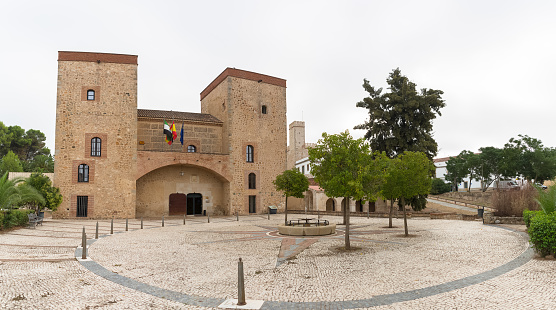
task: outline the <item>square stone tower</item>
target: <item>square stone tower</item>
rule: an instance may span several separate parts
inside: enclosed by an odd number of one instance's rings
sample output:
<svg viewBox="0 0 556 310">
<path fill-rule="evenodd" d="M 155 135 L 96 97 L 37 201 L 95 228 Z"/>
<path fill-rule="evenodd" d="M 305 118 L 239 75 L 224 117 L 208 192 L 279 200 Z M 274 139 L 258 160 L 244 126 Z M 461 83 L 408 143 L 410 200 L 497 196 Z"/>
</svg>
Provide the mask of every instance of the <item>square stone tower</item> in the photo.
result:
<svg viewBox="0 0 556 310">
<path fill-rule="evenodd" d="M 272 205 L 281 207 L 284 200 L 281 194 L 276 191 L 272 182 L 280 174 L 286 169 L 287 133 L 286 102 L 286 80 L 270 76 L 228 67 L 210 84 L 201 93 L 201 107 L 202 113 L 211 114 L 223 122 L 222 135 L 222 152 L 229 154 L 230 170 L 234 181 L 230 183 L 230 213 L 238 212 L 242 214 L 253 213 L 267 213 L 266 207 Z"/>
<path fill-rule="evenodd" d="M 80 52 L 66 52 L 60 51 L 58 59 L 58 72 L 55 145 L 55 186 L 59 187 L 64 198 L 63 202 L 53 216 L 60 218 L 115 218 L 135 217 L 136 200 L 137 124 L 137 56 L 130 55 Z"/>
</svg>

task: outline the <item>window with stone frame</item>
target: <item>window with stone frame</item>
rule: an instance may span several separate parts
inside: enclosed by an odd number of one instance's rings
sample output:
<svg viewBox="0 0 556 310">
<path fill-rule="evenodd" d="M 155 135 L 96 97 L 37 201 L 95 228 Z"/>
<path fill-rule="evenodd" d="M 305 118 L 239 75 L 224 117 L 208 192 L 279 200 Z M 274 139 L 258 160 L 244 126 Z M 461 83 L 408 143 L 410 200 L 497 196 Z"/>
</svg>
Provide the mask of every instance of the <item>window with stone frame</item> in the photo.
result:
<svg viewBox="0 0 556 310">
<path fill-rule="evenodd" d="M 196 147 L 193 145 L 188 145 L 187 150 L 187 152 L 191 153 L 195 153 L 196 151 Z"/>
<path fill-rule="evenodd" d="M 78 182 L 89 182 L 89 166 L 85 164 L 80 164 L 78 168 Z"/>
<path fill-rule="evenodd" d="M 95 137 L 91 139 L 91 156 L 96 157 L 101 157 L 101 140 L 99 137 Z"/>
<path fill-rule="evenodd" d="M 95 99 L 95 91 L 91 89 L 87 90 L 87 100 L 90 101 L 94 101 Z"/>
<path fill-rule="evenodd" d="M 256 177 L 255 173 L 250 173 L 248 176 L 248 189 L 256 189 Z"/>
<path fill-rule="evenodd" d="M 251 145 L 247 145 L 246 150 L 246 162 L 253 163 L 254 161 L 254 147 Z"/>
</svg>

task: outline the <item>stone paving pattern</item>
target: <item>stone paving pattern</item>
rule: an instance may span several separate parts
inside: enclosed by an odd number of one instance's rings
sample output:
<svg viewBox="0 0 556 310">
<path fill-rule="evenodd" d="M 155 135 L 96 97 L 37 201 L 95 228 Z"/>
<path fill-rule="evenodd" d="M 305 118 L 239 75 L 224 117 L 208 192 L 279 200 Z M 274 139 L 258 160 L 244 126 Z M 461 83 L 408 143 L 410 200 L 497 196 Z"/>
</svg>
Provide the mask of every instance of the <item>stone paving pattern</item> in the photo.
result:
<svg viewBox="0 0 556 310">
<path fill-rule="evenodd" d="M 244 262 L 247 299 L 264 300 L 263 309 L 556 309 L 556 261 L 534 257 L 521 227 L 484 225 L 479 221 L 432 220 L 420 218 L 409 219 L 410 238 L 403 237 L 403 221 L 394 219 L 394 228 L 385 228 L 388 219 L 352 218 L 352 245 L 361 249 L 351 252 L 340 251 L 344 243 L 343 226 L 338 226 L 336 235 L 321 237 L 286 237 L 276 234 L 276 226 L 284 222 L 283 215 L 273 215 L 270 221 L 264 216 L 252 216 L 212 218 L 209 224 L 204 217 L 188 217 L 185 226 L 182 219 L 166 219 L 164 228 L 158 220 L 145 221 L 143 231 L 138 220 L 129 220 L 129 231 L 125 232 L 125 220 L 114 221 L 114 235 L 110 235 L 110 221 L 99 221 L 99 240 L 93 240 L 96 221 L 50 220 L 35 229 L 20 229 L 0 234 L 0 309 L 212 309 L 226 299 L 237 298 L 237 261 L 240 256 Z M 81 257 L 81 230 L 84 225 L 87 230 L 90 260 L 78 261 L 74 257 Z M 326 217 L 339 225 L 341 217 Z"/>
</svg>

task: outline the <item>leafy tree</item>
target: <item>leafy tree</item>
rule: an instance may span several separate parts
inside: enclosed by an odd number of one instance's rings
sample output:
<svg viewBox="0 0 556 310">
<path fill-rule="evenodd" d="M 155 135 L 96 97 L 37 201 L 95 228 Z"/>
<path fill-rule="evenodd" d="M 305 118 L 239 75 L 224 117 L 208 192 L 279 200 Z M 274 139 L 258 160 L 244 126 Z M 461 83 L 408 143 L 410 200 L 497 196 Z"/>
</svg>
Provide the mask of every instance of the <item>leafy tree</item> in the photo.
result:
<svg viewBox="0 0 556 310">
<path fill-rule="evenodd" d="M 50 173 L 54 172 L 54 161 L 51 155 L 42 155 L 42 154 L 34 157 L 32 160 L 25 162 L 24 169 L 25 171 L 32 172 Z"/>
<path fill-rule="evenodd" d="M 43 200 L 39 199 L 32 200 L 27 202 L 34 206 L 37 212 L 45 208 L 55 211 L 62 202 L 63 198 L 58 187 L 53 187 L 50 178 L 41 173 L 34 173 L 24 182 L 29 186 L 34 188 L 41 194 L 44 199 Z"/>
<path fill-rule="evenodd" d="M 502 166 L 501 164 L 503 160 L 503 150 L 498 148 L 492 147 L 483 147 L 479 149 L 480 150 L 479 159 L 481 165 L 478 171 L 478 175 L 482 186 L 482 191 L 485 192 L 491 184 L 495 181 L 499 181 L 502 176 Z"/>
<path fill-rule="evenodd" d="M 552 148 L 544 147 L 540 140 L 524 135 L 518 135 L 520 139 L 511 138 L 509 142 L 505 145 L 504 149 L 506 156 L 504 160 L 504 166 L 509 177 L 519 175 L 530 181 L 534 178 L 536 182 L 553 179 L 556 175 L 556 149 Z"/>
<path fill-rule="evenodd" d="M 0 177 L 0 209 L 9 209 L 17 206 L 23 203 L 37 201 L 41 203 L 45 203 L 45 201 L 41 194 L 34 188 L 24 183 L 24 179 L 19 178 L 12 180 L 8 180 L 8 173 L 4 173 L 2 177 Z"/>
<path fill-rule="evenodd" d="M 451 187 L 449 183 L 444 182 L 442 179 L 438 178 L 434 178 L 433 180 L 432 178 L 431 190 L 431 194 L 435 195 L 439 195 L 450 191 Z"/>
<path fill-rule="evenodd" d="M 277 176 L 273 183 L 278 191 L 282 191 L 286 197 L 285 214 L 285 224 L 287 224 L 287 201 L 290 196 L 298 198 L 303 198 L 305 193 L 308 189 L 309 183 L 307 177 L 296 169 L 294 167 L 293 169 L 284 171 L 283 173 Z"/>
<path fill-rule="evenodd" d="M 463 182 L 463 180 L 468 174 L 467 164 L 464 158 L 461 154 L 455 157 L 450 157 L 446 164 L 447 172 L 445 176 L 446 180 L 449 180 L 452 184 L 453 191 L 457 192 L 458 191 L 457 187 L 459 183 Z"/>
<path fill-rule="evenodd" d="M 46 136 L 39 130 L 30 129 L 26 131 L 19 126 L 6 126 L 0 121 L 0 157 L 5 156 L 10 151 L 14 152 L 22 162 L 33 160 L 36 155 L 50 155 L 50 151 L 45 145 Z"/>
<path fill-rule="evenodd" d="M 479 178 L 480 171 L 482 167 L 480 162 L 479 155 L 474 153 L 470 151 L 465 150 L 460 153 L 460 155 L 464 160 L 468 175 L 469 177 L 468 192 L 470 192 L 473 180 L 478 180 Z"/>
<path fill-rule="evenodd" d="M 407 217 L 405 205 L 410 205 L 414 211 L 419 211 L 426 207 L 426 195 L 430 193 L 431 187 L 431 176 L 435 171 L 435 167 L 425 154 L 421 152 L 406 152 L 393 159 L 389 167 L 386 185 L 392 187 L 387 189 L 399 197 L 399 205 L 402 207 L 404 215 L 404 223 L 405 235 L 408 235 Z"/>
<path fill-rule="evenodd" d="M 370 95 L 357 103 L 357 107 L 367 108 L 369 115 L 369 120 L 362 124 L 355 126 L 355 129 L 363 129 L 367 130 L 365 137 L 370 143 L 372 150 L 386 153 L 391 158 L 408 151 L 424 152 L 431 161 L 437 153 L 437 144 L 433 137 L 432 131 L 433 127 L 432 121 L 437 115 L 441 115 L 440 109 L 446 106 L 441 96 L 444 91 L 424 88 L 419 91 L 415 90 L 417 85 L 401 74 L 401 70 L 397 68 L 391 72 L 387 80 L 390 92 L 382 95 L 382 88 L 377 89 L 369 84 L 368 80 L 364 79 L 363 87 Z"/>
<path fill-rule="evenodd" d="M 383 170 L 385 154 L 372 154 L 369 145 L 362 139 L 353 139 L 348 131 L 339 134 L 331 135 L 323 133 L 322 138 L 317 143 L 315 147 L 309 149 L 309 155 L 315 180 L 329 197 L 344 197 L 346 202 L 350 199 L 367 201 L 376 200 L 380 186 L 383 181 Z M 350 250 L 349 228 L 350 213 L 347 205 L 342 204 L 346 228 L 345 233 L 345 249 Z"/>
<path fill-rule="evenodd" d="M 0 164 L 0 173 L 3 174 L 9 172 L 21 172 L 23 171 L 23 167 L 17 155 L 12 152 L 13 151 L 8 151 L 8 153 L 1 159 Z"/>
</svg>

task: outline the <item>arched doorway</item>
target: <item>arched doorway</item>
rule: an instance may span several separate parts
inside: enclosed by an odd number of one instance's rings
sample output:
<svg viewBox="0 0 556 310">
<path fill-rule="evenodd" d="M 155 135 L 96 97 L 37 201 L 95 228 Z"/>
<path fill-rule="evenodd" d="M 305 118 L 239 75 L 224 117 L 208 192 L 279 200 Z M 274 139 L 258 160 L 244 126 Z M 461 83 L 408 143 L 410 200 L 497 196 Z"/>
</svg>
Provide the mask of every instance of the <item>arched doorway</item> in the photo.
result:
<svg viewBox="0 0 556 310">
<path fill-rule="evenodd" d="M 360 200 L 356 201 L 356 212 L 363 212 L 363 205 L 364 205 L 362 201 L 363 200 Z"/>
<path fill-rule="evenodd" d="M 333 198 L 329 198 L 326 202 L 326 211 L 329 212 L 334 212 L 335 210 L 335 202 Z"/>
<path fill-rule="evenodd" d="M 345 198 L 344 197 L 341 203 L 342 208 L 342 212 L 344 209 L 343 209 L 345 206 L 345 210 L 348 212 L 352 212 L 351 211 L 349 208 L 349 200 Z"/>
<path fill-rule="evenodd" d="M 369 212 L 376 212 L 376 202 L 372 201 L 374 202 L 369 202 Z"/>
<path fill-rule="evenodd" d="M 174 193 L 169 195 L 169 215 L 181 215 L 186 214 L 186 208 L 187 196 L 184 194 L 178 193 Z"/>
<path fill-rule="evenodd" d="M 202 199 L 202 195 L 198 193 L 189 193 L 191 194 L 187 194 L 187 215 L 203 215 Z"/>
</svg>

